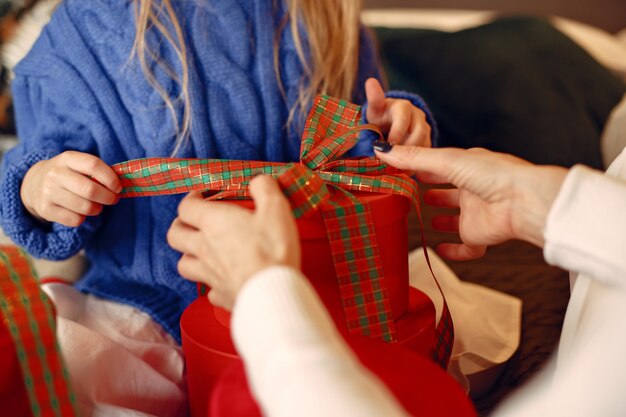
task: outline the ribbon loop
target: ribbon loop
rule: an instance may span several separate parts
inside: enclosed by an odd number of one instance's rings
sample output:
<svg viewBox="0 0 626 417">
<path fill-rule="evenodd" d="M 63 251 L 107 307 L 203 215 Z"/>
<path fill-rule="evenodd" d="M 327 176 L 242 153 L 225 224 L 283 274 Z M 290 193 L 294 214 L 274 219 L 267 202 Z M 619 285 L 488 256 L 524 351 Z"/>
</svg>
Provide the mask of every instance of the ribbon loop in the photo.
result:
<svg viewBox="0 0 626 417">
<path fill-rule="evenodd" d="M 365 125 L 357 125 L 360 114 L 360 107 L 344 100 L 339 100 L 319 95 L 315 100 L 313 106 L 305 125 L 301 150 L 301 162 L 311 170 L 322 170 L 323 165 L 334 161 L 345 154 L 358 143 L 360 132 L 366 130 L 374 131 L 383 140 L 383 134 L 377 126 L 369 124 Z"/>
</svg>

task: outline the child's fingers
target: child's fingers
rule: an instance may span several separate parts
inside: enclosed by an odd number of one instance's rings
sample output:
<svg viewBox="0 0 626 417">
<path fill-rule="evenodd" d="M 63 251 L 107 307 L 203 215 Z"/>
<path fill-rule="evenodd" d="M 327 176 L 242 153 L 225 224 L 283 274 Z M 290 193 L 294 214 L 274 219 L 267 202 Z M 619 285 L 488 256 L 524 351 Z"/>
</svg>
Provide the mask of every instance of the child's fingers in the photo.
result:
<svg viewBox="0 0 626 417">
<path fill-rule="evenodd" d="M 63 188 L 58 188 L 54 189 L 44 189 L 45 198 L 39 199 L 36 205 L 36 209 L 38 216 L 45 220 L 62 224 L 67 226 L 74 227 L 81 225 L 86 216 L 93 216 L 99 214 L 102 210 L 102 205 L 85 199 Z"/>
<path fill-rule="evenodd" d="M 94 216 L 100 214 L 103 208 L 102 204 L 92 201 L 77 195 L 65 189 L 59 189 L 52 197 L 51 202 L 59 206 L 84 216 Z"/>
<path fill-rule="evenodd" d="M 410 132 L 403 144 L 410 146 L 419 146 L 430 147 L 432 146 L 431 135 L 431 128 L 426 119 L 424 112 L 414 106 L 412 109 L 412 114 Z"/>
<path fill-rule="evenodd" d="M 97 203 L 107 205 L 114 205 L 119 199 L 118 195 L 102 185 L 83 175 L 70 170 L 64 170 L 63 177 L 60 183 L 61 187 L 78 196 Z"/>
<path fill-rule="evenodd" d="M 42 217 L 51 222 L 55 222 L 69 227 L 77 227 L 81 225 L 85 220 L 85 216 L 57 205 L 53 205 L 47 212 L 47 215 Z"/>
<path fill-rule="evenodd" d="M 429 190 L 424 193 L 424 202 L 429 205 L 437 207 L 454 208 L 459 208 L 459 193 L 458 189 L 448 189 L 444 190 L 438 189 L 432 189 L 434 190 Z"/>
<path fill-rule="evenodd" d="M 389 110 L 391 119 L 391 125 L 388 136 L 388 141 L 392 143 L 401 143 L 409 131 L 411 124 L 413 104 L 406 100 L 396 100 Z"/>
<path fill-rule="evenodd" d="M 68 151 L 63 154 L 64 161 L 70 169 L 77 172 L 92 178 L 99 183 L 112 192 L 117 194 L 122 191 L 122 185 L 117 175 L 112 168 L 99 158 L 89 154 L 78 152 Z"/>
<path fill-rule="evenodd" d="M 386 110 L 386 99 L 384 91 L 378 80 L 374 78 L 370 78 L 365 82 L 365 87 L 367 103 L 367 112 L 366 116 L 368 121 L 375 124 L 380 124 Z"/>
</svg>

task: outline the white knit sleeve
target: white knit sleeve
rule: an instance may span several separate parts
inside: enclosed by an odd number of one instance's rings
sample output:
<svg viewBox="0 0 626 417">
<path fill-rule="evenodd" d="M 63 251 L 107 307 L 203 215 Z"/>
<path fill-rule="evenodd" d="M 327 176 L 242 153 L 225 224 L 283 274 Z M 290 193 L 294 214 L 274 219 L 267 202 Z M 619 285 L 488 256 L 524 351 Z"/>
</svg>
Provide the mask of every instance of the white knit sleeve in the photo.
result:
<svg viewBox="0 0 626 417">
<path fill-rule="evenodd" d="M 251 388 L 265 415 L 272 417 L 345 416 L 407 416 L 406 412 L 381 382 L 360 364 L 336 330 L 329 315 L 309 282 L 297 271 L 282 267 L 273 267 L 259 273 L 247 282 L 239 295 L 233 313 L 231 325 L 235 344 L 244 361 Z"/>
</svg>

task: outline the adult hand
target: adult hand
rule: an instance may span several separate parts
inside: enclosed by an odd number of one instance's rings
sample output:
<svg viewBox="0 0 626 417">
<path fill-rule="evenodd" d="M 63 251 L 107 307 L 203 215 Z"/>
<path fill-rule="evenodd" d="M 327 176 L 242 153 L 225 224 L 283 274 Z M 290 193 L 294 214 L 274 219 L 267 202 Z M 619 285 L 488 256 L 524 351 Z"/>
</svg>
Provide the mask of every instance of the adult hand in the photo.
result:
<svg viewBox="0 0 626 417">
<path fill-rule="evenodd" d="M 29 169 L 25 176 L 21 187 L 20 194 L 23 204 L 29 213 L 40 220 L 55 222 L 72 227 L 76 227 L 83 223 L 86 217 L 100 214 L 104 205 L 112 205 L 118 202 L 122 186 L 116 173 L 107 164 L 97 157 L 86 153 L 67 151 L 51 159 L 38 162 Z"/>
<path fill-rule="evenodd" d="M 178 264 L 178 269 L 181 275 L 190 280 L 204 283 L 210 286 L 209 299 L 213 304 L 231 310 L 239 292 L 247 280 L 257 273 L 268 267 L 281 265 L 300 269 L 300 248 L 297 230 L 290 206 L 274 179 L 267 176 L 254 177 L 250 184 L 250 192 L 256 207 L 255 212 L 228 203 L 205 201 L 199 193 L 191 193 L 179 205 L 179 215 L 172 224 L 167 236 L 168 244 L 183 254 Z"/>
<path fill-rule="evenodd" d="M 399 144 L 430 147 L 432 146 L 431 134 L 431 127 L 427 121 L 425 113 L 407 100 L 401 99 L 386 98 L 384 91 L 378 80 L 371 78 L 365 82 L 365 88 L 368 105 L 366 115 L 368 122 L 377 125 L 387 134 L 387 138 L 390 143 Z"/>
<path fill-rule="evenodd" d="M 463 244 L 442 244 L 437 251 L 446 258 L 457 260 L 473 259 L 484 255 L 487 246 L 497 244 L 510 239 L 522 239 L 543 247 L 543 231 L 548 213 L 567 173 L 566 169 L 553 166 L 537 166 L 514 156 L 493 152 L 483 149 L 435 149 L 401 146 L 393 146 L 390 150 L 384 143 L 375 143 L 375 147 L 386 151 L 375 151 L 379 158 L 390 165 L 416 173 L 421 181 L 435 184 L 452 183 L 457 189 L 426 191 L 424 198 L 427 204 L 443 207 L 460 207 L 460 216 L 440 216 L 433 219 L 433 226 L 439 230 L 459 233 Z"/>
</svg>

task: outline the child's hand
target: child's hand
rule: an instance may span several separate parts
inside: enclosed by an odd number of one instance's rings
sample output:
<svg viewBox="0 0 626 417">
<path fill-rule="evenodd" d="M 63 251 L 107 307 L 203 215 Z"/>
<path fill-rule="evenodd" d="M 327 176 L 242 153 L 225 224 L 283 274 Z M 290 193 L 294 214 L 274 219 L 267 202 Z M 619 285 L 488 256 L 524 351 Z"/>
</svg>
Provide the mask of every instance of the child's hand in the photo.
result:
<svg viewBox="0 0 626 417">
<path fill-rule="evenodd" d="M 83 223 L 86 216 L 96 216 L 102 211 L 104 205 L 114 205 L 119 199 L 118 194 L 122 189 L 118 176 L 107 164 L 95 156 L 81 152 L 67 151 L 51 159 L 42 161 L 32 166 L 25 176 L 21 188 L 21 199 L 26 209 L 36 218 L 72 227 L 76 227 Z"/>
<path fill-rule="evenodd" d="M 365 87 L 368 106 L 366 115 L 368 122 L 379 126 L 387 135 L 388 141 L 395 144 L 430 147 L 432 146 L 431 135 L 431 128 L 426 119 L 425 113 L 407 100 L 399 99 L 386 98 L 383 90 L 378 80 L 371 78 L 365 83 Z"/>
</svg>

